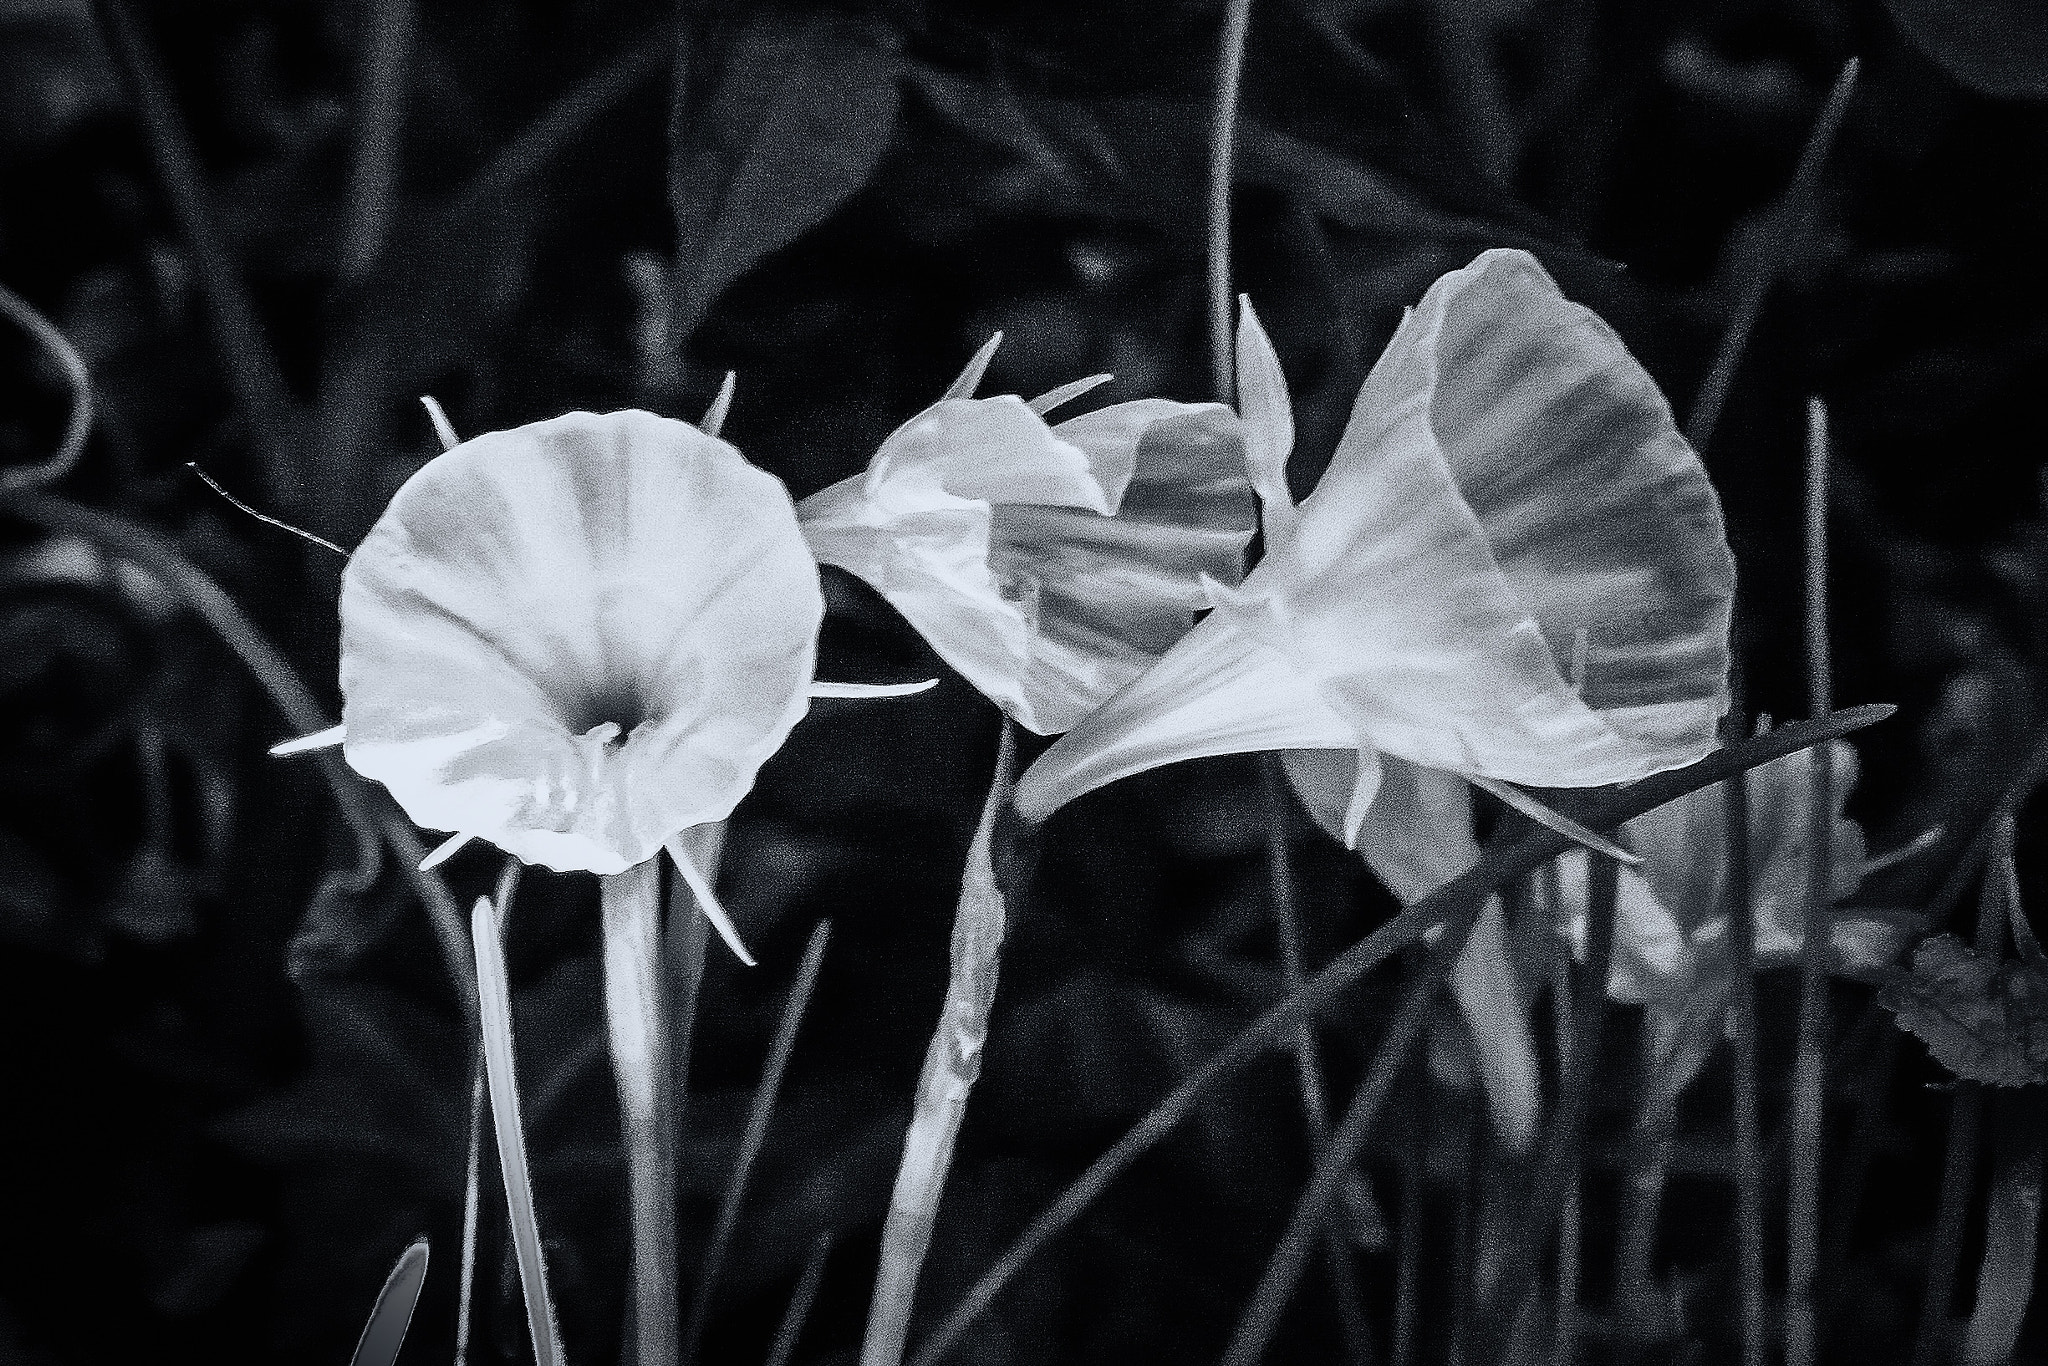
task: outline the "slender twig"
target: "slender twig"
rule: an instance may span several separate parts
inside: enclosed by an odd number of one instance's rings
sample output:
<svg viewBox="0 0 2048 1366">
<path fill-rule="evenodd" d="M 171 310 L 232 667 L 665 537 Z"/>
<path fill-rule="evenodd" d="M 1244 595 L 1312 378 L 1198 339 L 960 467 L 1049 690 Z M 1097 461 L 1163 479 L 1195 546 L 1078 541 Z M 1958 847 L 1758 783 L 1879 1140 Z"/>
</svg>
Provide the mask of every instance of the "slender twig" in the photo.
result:
<svg viewBox="0 0 2048 1366">
<path fill-rule="evenodd" d="M 734 1235 L 755 1162 L 762 1147 L 802 1020 L 816 982 L 830 934 L 831 920 L 823 920 L 813 931 L 799 966 L 753 1098 L 748 1122 L 723 1193 L 694 1294 L 681 1356 L 686 1366 L 695 1362 L 718 1279 Z"/>
<path fill-rule="evenodd" d="M 1775 231 L 1767 249 L 1758 251 L 1753 268 L 1739 284 L 1710 370 L 1685 425 L 1685 435 L 1696 449 L 1704 450 L 1711 442 L 1751 335 L 1778 274 L 1801 245 L 1808 231 L 1822 171 L 1838 134 L 1856 82 L 1860 61 L 1852 57 L 1842 67 L 1803 148 L 1790 181 L 1778 204 L 1769 210 Z"/>
<path fill-rule="evenodd" d="M 66 428 L 53 454 L 36 464 L 0 470 L 0 493 L 52 485 L 71 471 L 81 458 L 91 427 L 94 409 L 91 379 L 82 357 L 60 330 L 18 294 L 0 284 L 0 313 L 10 318 L 43 348 L 64 375 L 71 396 Z"/>
<path fill-rule="evenodd" d="M 789 1366 L 817 1296 L 834 1240 L 832 1231 L 818 1233 L 781 1322 L 764 1366 Z"/>
<path fill-rule="evenodd" d="M 472 916 L 481 1027 L 493 1121 L 513 1243 L 520 1276 L 536 1366 L 564 1366 L 564 1356 L 547 1279 L 543 1243 L 537 1224 L 518 1090 L 509 991 L 501 934 L 491 900 L 479 897 Z"/>
<path fill-rule="evenodd" d="M 1231 334 L 1232 267 L 1231 262 L 1231 196 L 1242 73 L 1246 51 L 1252 0 L 1227 0 L 1219 49 L 1211 128 L 1207 212 L 1208 329 L 1213 391 L 1219 402 L 1234 403 Z"/>
<path fill-rule="evenodd" d="M 1727 1019 L 1731 1045 L 1738 1282 L 1743 1366 L 1762 1366 L 1767 1356 L 1764 1291 L 1764 1175 L 1759 1147 L 1757 1033 L 1755 986 L 1755 928 L 1751 886 L 1748 788 L 1746 774 L 1735 774 L 1723 785 L 1726 882 L 1724 892 L 1730 939 L 1731 973 Z"/>
<path fill-rule="evenodd" d="M 274 352 L 261 329 L 256 308 L 219 224 L 186 123 L 155 50 L 124 0 L 93 0 L 100 26 L 139 118 L 156 174 L 193 263 L 214 339 L 231 388 L 263 462 L 265 502 L 295 512 L 299 490 L 292 471 L 296 424 L 296 407 Z"/>
<path fill-rule="evenodd" d="M 339 268 L 343 282 L 358 282 L 369 274 L 381 252 L 391 220 L 402 153 L 403 130 L 416 26 L 415 0 L 367 0 L 363 14 L 364 27 L 354 125 L 354 142 Z"/>
<path fill-rule="evenodd" d="M 33 490 L 0 495 L 0 510 L 51 530 L 75 534 L 147 571 L 199 615 L 239 659 L 296 733 L 309 734 L 328 729 L 331 723 L 291 666 L 220 586 L 154 532 L 118 516 Z M 465 1021 L 474 1023 L 476 987 L 467 934 L 453 897 L 438 876 L 417 866 L 428 850 L 411 825 L 349 770 L 338 753 L 328 750 L 314 757 L 359 845 L 374 852 L 380 840 L 425 907 L 451 977 Z M 375 853 L 365 851 L 364 858 L 374 864 Z"/>
<path fill-rule="evenodd" d="M 1439 944 L 1462 945 L 1487 897 L 1575 844 L 1564 836 L 1533 822 L 1488 842 L 1471 868 L 1411 905 L 1316 973 L 1301 987 L 1258 1017 L 1165 1097 L 1044 1209 L 972 1288 L 913 1357 L 911 1366 L 933 1366 L 957 1344 L 960 1335 L 1044 1244 L 1078 1218 L 1127 1167 L 1174 1130 L 1206 1094 L 1269 1049 L 1289 1043 L 1296 1022 L 1327 1007 L 1393 953 L 1441 925 Z M 1772 760 L 1874 724 L 1894 713 L 1889 706 L 1875 705 L 1849 709 L 1818 721 L 1803 722 L 1715 751 L 1691 766 L 1590 795 L 1580 819 L 1594 829 L 1611 829 L 1648 810 Z M 1432 948 L 1431 971 L 1440 956 Z"/>
<path fill-rule="evenodd" d="M 1817 1266 L 1822 1151 L 1825 1134 L 1826 1049 L 1831 945 L 1833 779 L 1831 746 L 1821 745 L 1814 750 L 1808 821 L 1808 875 L 1804 912 L 1799 1023 L 1792 1096 L 1785 1339 L 1786 1366 L 1812 1366 L 1815 1356 L 1814 1288 Z M 1829 561 L 1827 526 L 1830 449 L 1825 405 L 1817 397 L 1808 401 L 1805 539 L 1805 628 L 1810 715 L 1826 715 L 1833 703 L 1827 579 Z"/>
<path fill-rule="evenodd" d="M 1506 1257 L 1501 1282 L 1479 1319 L 1482 1342 L 1474 1358 L 1485 1363 L 1499 1360 L 1539 1275 L 1541 1253 L 1578 1173 L 1605 1017 L 1619 879 L 1619 863 L 1589 851 L 1587 938 L 1583 984 L 1574 991 L 1570 1050 L 1565 1063 L 1555 1116 L 1531 1180 L 1531 1189 Z"/>
<path fill-rule="evenodd" d="M 242 513 L 260 522 L 282 530 L 345 560 L 349 558 L 349 552 L 328 539 L 261 511 L 233 495 L 195 462 L 187 461 L 185 466 L 190 470 L 218 496 Z"/>
</svg>

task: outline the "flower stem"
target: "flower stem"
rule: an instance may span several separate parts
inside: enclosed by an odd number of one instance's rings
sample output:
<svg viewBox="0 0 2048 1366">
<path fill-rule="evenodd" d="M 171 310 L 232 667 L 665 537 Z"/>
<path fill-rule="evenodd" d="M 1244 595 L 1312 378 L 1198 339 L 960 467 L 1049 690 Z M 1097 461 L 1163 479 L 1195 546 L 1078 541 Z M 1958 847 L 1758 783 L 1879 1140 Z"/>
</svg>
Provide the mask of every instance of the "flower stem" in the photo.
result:
<svg viewBox="0 0 2048 1366">
<path fill-rule="evenodd" d="M 910 1366 L 933 1366 L 957 1345 L 961 1335 L 1047 1242 L 1073 1223 L 1128 1167 L 1176 1129 L 1208 1093 L 1270 1049 L 1288 1044 L 1297 1021 L 1323 1010 L 1390 956 L 1441 925 L 1437 946 L 1462 944 L 1487 898 L 1574 845 L 1550 828 L 1530 823 L 1487 842 L 1474 866 L 1413 904 L 1310 977 L 1304 985 L 1258 1017 L 1164 1097 L 1037 1216 L 919 1347 Z M 1818 721 L 1801 722 L 1716 751 L 1687 768 L 1658 774 L 1617 790 L 1591 795 L 1580 817 L 1594 829 L 1611 829 L 1653 808 L 1780 757 L 1853 732 L 1892 715 L 1890 707 L 1870 706 L 1850 709 Z M 1452 953 L 1436 953 L 1433 945 L 1420 986 L 1440 985 L 1450 969 Z M 1398 1050 L 1383 1044 L 1373 1074 L 1399 1063 Z"/>
<path fill-rule="evenodd" d="M 1556 1265 L 1557 1284 L 1551 1366 L 1575 1366 L 1578 1360 L 1579 1318 L 1583 1222 L 1583 1196 L 1580 1172 L 1573 1171 L 1565 1186 L 1559 1220 Z M 1561 1075 L 1571 1075 L 1576 998 L 1571 978 L 1571 962 L 1568 954 L 1561 951 L 1555 954 L 1552 978 L 1552 1017 Z M 1546 923 L 1557 923 L 1557 899 L 1554 890 L 1545 900 Z"/>
<path fill-rule="evenodd" d="M 693 1298 L 683 1349 L 685 1366 L 694 1363 L 709 1316 L 711 1300 L 734 1235 L 755 1162 L 761 1150 L 804 1014 L 814 989 L 831 932 L 831 920 L 823 920 L 814 928 L 787 998 L 750 1110 L 748 1122 L 726 1183 Z"/>
<path fill-rule="evenodd" d="M 994 869 L 995 830 L 1014 785 L 1014 725 L 1005 717 L 993 779 L 967 857 L 951 940 L 951 971 L 940 1018 L 929 1045 L 883 1231 L 877 1276 L 860 1357 L 861 1366 L 896 1366 L 903 1358 L 917 1281 L 928 1247 L 966 1104 L 978 1075 L 999 973 L 999 957 L 1006 926 L 1006 900 Z"/>
<path fill-rule="evenodd" d="M 472 1323 L 471 1307 L 473 1298 L 481 1211 L 481 1139 L 488 1061 L 481 1038 L 475 1054 L 470 1107 L 470 1120 L 465 1169 L 464 1208 L 454 1360 L 455 1366 L 466 1366 Z M 522 864 L 509 856 L 502 867 L 494 897 L 500 935 L 508 921 L 521 874 Z"/>
<path fill-rule="evenodd" d="M 660 935 L 659 862 L 651 859 L 600 880 L 604 993 L 612 1065 L 619 1098 L 629 1187 L 632 1302 L 637 1366 L 676 1366 L 678 1309 L 675 1228 L 675 1158 L 666 1121 L 672 1076 L 668 1054 L 668 1017 Z"/>
<path fill-rule="evenodd" d="M 536 1366 L 564 1366 L 564 1357 L 546 1272 L 542 1241 L 538 1230 L 517 1085 L 508 982 L 498 918 L 489 898 L 478 898 L 472 920 L 481 1026 L 492 1115 L 515 1254 L 520 1275 Z"/>
<path fill-rule="evenodd" d="M 1249 29 L 1251 0 L 1227 0 L 1220 42 L 1211 129 L 1207 215 L 1208 334 L 1213 389 L 1219 403 L 1234 403 L 1231 328 L 1231 194 L 1241 82 Z"/>
<path fill-rule="evenodd" d="M 1804 911 L 1798 1039 L 1792 1090 L 1785 1340 L 1786 1366 L 1812 1366 L 1816 1352 L 1814 1298 L 1817 1262 L 1827 1049 L 1828 977 L 1831 943 L 1833 785 L 1832 748 L 1823 744 L 1814 751 L 1808 827 L 1808 876 Z M 1825 715 L 1832 706 L 1832 673 L 1828 629 L 1828 513 L 1830 455 L 1826 407 L 1817 397 L 1808 400 L 1805 561 L 1806 643 L 1810 715 Z"/>
<path fill-rule="evenodd" d="M 1732 960 L 1727 1024 L 1731 1044 L 1738 1278 L 1743 1366 L 1763 1366 L 1766 1356 L 1764 1281 L 1764 1174 L 1758 1120 L 1757 1032 L 1754 966 L 1755 930 L 1750 871 L 1749 810 L 1746 774 L 1733 774 L 1723 786 L 1725 823 L 1726 905 Z"/>
</svg>

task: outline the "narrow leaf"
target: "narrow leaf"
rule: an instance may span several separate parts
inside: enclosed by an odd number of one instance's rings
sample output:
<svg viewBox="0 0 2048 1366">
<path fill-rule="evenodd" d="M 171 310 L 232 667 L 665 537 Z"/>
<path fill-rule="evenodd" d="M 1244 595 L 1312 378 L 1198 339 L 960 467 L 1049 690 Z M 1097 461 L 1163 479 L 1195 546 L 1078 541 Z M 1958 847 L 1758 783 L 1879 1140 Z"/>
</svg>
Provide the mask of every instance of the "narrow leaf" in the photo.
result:
<svg viewBox="0 0 2048 1366">
<path fill-rule="evenodd" d="M 422 1237 L 405 1249 L 389 1273 L 361 1335 L 352 1358 L 352 1366 L 393 1366 L 401 1349 L 426 1276 L 429 1259 L 429 1243 Z"/>
</svg>

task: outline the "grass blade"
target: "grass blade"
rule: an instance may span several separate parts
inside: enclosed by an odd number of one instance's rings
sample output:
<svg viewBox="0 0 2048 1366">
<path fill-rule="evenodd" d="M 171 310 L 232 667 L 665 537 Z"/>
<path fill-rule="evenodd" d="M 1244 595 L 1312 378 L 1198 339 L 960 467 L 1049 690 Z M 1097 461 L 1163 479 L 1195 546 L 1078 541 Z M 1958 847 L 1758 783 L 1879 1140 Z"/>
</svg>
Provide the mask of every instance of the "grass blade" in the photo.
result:
<svg viewBox="0 0 2048 1366">
<path fill-rule="evenodd" d="M 1812 1366 L 1816 1353 L 1814 1297 L 1819 1233 L 1819 1204 L 1824 1133 L 1828 1001 L 1831 946 L 1833 783 L 1831 746 L 1816 748 L 1808 816 L 1809 863 L 1801 955 L 1801 986 L 1797 1049 L 1792 1087 L 1785 1342 L 1786 1366 Z M 1830 448 L 1826 407 L 1817 397 L 1808 401 L 1805 531 L 1805 624 L 1810 714 L 1820 717 L 1832 708 L 1832 685 L 1827 576 Z"/>
<path fill-rule="evenodd" d="M 918 1277 L 924 1262 L 967 1103 L 978 1074 L 998 980 L 1007 913 L 1005 893 L 995 873 L 995 830 L 1014 789 L 1014 725 L 1005 717 L 991 784 L 968 852 L 951 936 L 949 981 L 939 1017 L 924 1060 L 882 1236 L 876 1279 L 860 1355 L 861 1366 L 899 1366 L 905 1348 Z"/>
<path fill-rule="evenodd" d="M 764 1366 L 788 1366 L 798 1344 L 821 1285 L 826 1265 L 834 1241 L 830 1230 L 819 1234 L 814 1243 L 784 1316 Z"/>
<path fill-rule="evenodd" d="M 537 1225 L 517 1087 L 509 991 L 498 918 L 489 898 L 478 898 L 472 917 L 481 1026 L 491 1109 L 515 1253 L 520 1274 L 536 1366 L 565 1366 L 560 1337 L 547 1280 L 542 1242 Z"/>
<path fill-rule="evenodd" d="M 1125 1169 L 1175 1129 L 1210 1091 L 1268 1050 L 1288 1043 L 1296 1022 L 1322 1010 L 1392 954 L 1441 924 L 1440 944 L 1461 945 L 1486 898 L 1574 845 L 1547 827 L 1529 826 L 1487 842 L 1476 865 L 1386 922 L 1252 1022 L 1165 1097 L 1043 1210 L 916 1351 L 910 1366 L 935 1366 L 958 1342 L 960 1335 L 1047 1242 L 1079 1217 Z M 1579 819 L 1593 829 L 1611 829 L 1644 812 L 1779 757 L 1860 730 L 1893 714 L 1893 707 L 1877 705 L 1849 709 L 1821 719 L 1793 724 L 1712 753 L 1693 765 L 1591 795 Z M 1429 971 L 1436 971 L 1440 957 L 1432 950 Z"/>
<path fill-rule="evenodd" d="M 485 1094 L 486 1061 L 480 1041 L 474 1059 L 468 1141 L 465 1169 L 464 1208 L 454 1366 L 466 1366 L 472 1323 L 471 1318 L 481 1210 L 481 1135 Z M 494 897 L 501 934 L 508 921 L 523 865 L 515 858 L 507 858 L 502 868 Z"/>
<path fill-rule="evenodd" d="M 747 1126 L 725 1187 L 695 1292 L 682 1349 L 682 1361 L 693 1365 L 710 1312 L 711 1298 L 735 1232 L 753 1167 L 764 1140 L 797 1034 L 816 982 L 830 934 L 831 921 L 821 921 L 811 936 L 791 988 L 754 1097 Z"/>
<path fill-rule="evenodd" d="M 661 942 L 659 861 L 652 858 L 622 872 L 600 878 L 604 995 L 611 1060 L 619 1101 L 629 1187 L 632 1302 L 637 1366 L 674 1366 L 678 1358 L 676 1331 L 678 1318 L 675 1171 L 666 1104 L 672 1076 L 667 1050 L 670 1025 L 664 999 L 665 976 Z"/>
<path fill-rule="evenodd" d="M 393 1366 L 401 1349 L 424 1283 L 429 1261 L 429 1242 L 423 1236 L 405 1249 L 387 1276 L 360 1337 L 351 1360 L 351 1366 Z"/>
</svg>

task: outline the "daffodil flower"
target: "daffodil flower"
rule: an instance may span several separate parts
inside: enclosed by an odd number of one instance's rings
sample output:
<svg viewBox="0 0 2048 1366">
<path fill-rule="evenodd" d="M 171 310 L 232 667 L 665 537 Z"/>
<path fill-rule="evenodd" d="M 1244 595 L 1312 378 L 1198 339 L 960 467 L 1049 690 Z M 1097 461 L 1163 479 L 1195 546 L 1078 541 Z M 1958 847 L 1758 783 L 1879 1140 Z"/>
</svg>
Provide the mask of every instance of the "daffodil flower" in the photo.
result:
<svg viewBox="0 0 2048 1366">
<path fill-rule="evenodd" d="M 1363 384 L 1348 424 L 1316 489 L 1296 508 L 1284 477 L 1295 434 L 1284 374 L 1248 302 L 1239 326 L 1237 383 L 1253 480 L 1263 503 L 1266 555 L 1238 588 L 1210 585 L 1214 610 L 1159 663 L 1043 754 L 1018 784 L 1017 809 L 1036 821 L 1103 783 L 1183 759 L 1257 751 L 1320 751 L 1318 791 L 1303 793 L 1407 901 L 1416 899 L 1466 867 L 1471 824 L 1443 826 L 1445 802 L 1467 800 L 1456 776 L 1589 843 L 1611 848 L 1519 789 L 1609 785 L 1689 763 L 1710 751 L 1725 706 L 1733 567 L 1713 490 L 1654 383 L 1600 318 L 1565 299 L 1531 256 L 1493 250 L 1438 280 L 1404 321 Z M 1511 1147 L 1535 1133 L 1536 1065 L 1492 911 L 1487 912 L 1452 981 L 1479 1044 L 1497 1126 Z M 1386 782 L 1400 786 L 1399 799 L 1374 805 Z M 1301 789 L 1304 760 L 1289 764 Z"/>
<path fill-rule="evenodd" d="M 972 398 L 1000 335 L 979 353 L 947 395 L 888 436 L 864 471 L 802 500 L 797 513 L 816 558 L 862 577 L 902 613 L 944 659 L 1018 723 L 1041 735 L 1063 732 L 1145 670 L 1188 630 L 1207 602 L 1203 579 L 1237 583 L 1253 522 L 1236 415 L 1224 406 L 1146 399 L 1115 404 L 1050 426 L 1043 415 L 1108 379 L 1097 375 L 1028 402 L 1014 396 Z"/>
</svg>

